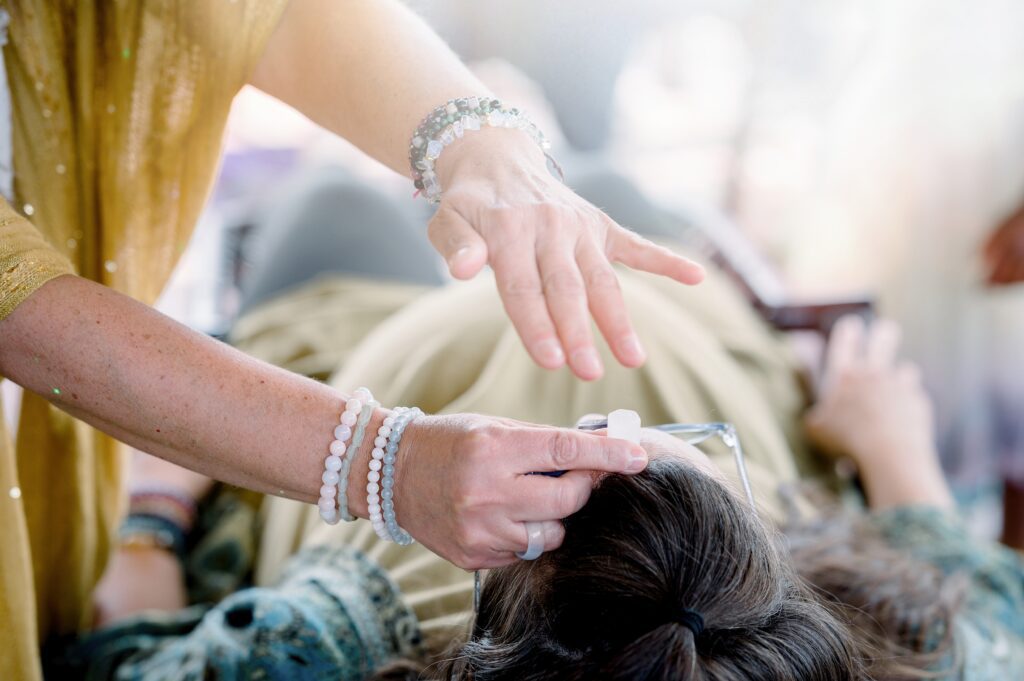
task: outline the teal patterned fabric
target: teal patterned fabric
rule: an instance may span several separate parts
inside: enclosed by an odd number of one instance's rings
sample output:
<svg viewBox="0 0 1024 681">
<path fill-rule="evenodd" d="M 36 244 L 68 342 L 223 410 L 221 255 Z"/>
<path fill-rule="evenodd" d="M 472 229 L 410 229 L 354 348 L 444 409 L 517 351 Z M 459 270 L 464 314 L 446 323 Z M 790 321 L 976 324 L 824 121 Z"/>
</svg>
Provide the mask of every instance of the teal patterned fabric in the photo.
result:
<svg viewBox="0 0 1024 681">
<path fill-rule="evenodd" d="M 902 507 L 872 514 L 873 521 L 881 530 L 891 545 L 936 566 L 948 574 L 960 573 L 970 579 L 964 609 L 954 623 L 956 640 L 963 665 L 953 674 L 939 677 L 943 681 L 1005 681 L 1024 678 L 1024 559 L 1017 553 L 999 544 L 974 538 L 955 514 L 928 507 Z"/>
<path fill-rule="evenodd" d="M 386 574 L 360 552 L 349 548 L 319 546 L 303 550 L 290 561 L 279 584 L 272 589 L 252 588 L 236 592 L 212 608 L 200 606 L 161 615 L 148 613 L 95 633 L 65 651 L 58 666 L 49 670 L 48 677 L 127 681 L 236 679 L 360 681 L 382 664 L 399 657 L 418 657 L 422 651 L 417 621 Z"/>
</svg>

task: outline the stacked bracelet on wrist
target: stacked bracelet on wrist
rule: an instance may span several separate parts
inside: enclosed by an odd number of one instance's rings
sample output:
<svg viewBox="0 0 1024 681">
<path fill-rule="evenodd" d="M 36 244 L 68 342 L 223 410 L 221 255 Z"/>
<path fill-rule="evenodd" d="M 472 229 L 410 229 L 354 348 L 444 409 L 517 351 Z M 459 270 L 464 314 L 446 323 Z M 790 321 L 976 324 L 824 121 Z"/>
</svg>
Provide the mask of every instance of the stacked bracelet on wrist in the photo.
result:
<svg viewBox="0 0 1024 681">
<path fill-rule="evenodd" d="M 398 407 L 385 417 L 381 426 L 376 431 L 368 467 L 366 488 L 369 519 L 377 535 L 383 539 L 405 545 L 413 543 L 413 538 L 398 525 L 395 512 L 394 497 L 395 468 L 400 444 L 406 427 L 424 413 L 418 408 Z M 367 388 L 359 388 L 346 403 L 340 425 L 335 428 L 329 454 L 325 459 L 318 505 L 321 517 L 329 524 L 336 524 L 339 519 L 354 520 L 348 509 L 347 496 L 348 478 L 352 463 L 357 454 L 374 411 L 379 406 Z"/>
<path fill-rule="evenodd" d="M 347 508 L 340 513 L 337 505 L 342 466 L 342 458 L 346 457 L 348 440 L 353 436 L 353 429 L 357 427 L 357 423 L 365 405 L 372 401 L 372 396 L 367 388 L 358 388 L 346 403 L 345 409 L 340 418 L 340 424 L 334 428 L 334 438 L 329 447 L 329 453 L 324 462 L 325 469 L 321 479 L 323 484 L 320 489 L 320 498 L 318 504 L 321 517 L 329 524 L 336 524 L 342 515 L 348 516 Z"/>
<path fill-rule="evenodd" d="M 433 110 L 419 125 L 411 140 L 409 156 L 414 184 L 418 192 L 422 192 L 430 203 L 440 202 L 441 188 L 434 170 L 434 164 L 445 148 L 469 131 L 479 130 L 482 125 L 519 129 L 529 134 L 544 152 L 550 165 L 561 175 L 561 170 L 548 153 L 550 143 L 536 125 L 516 108 L 505 108 L 499 100 L 488 97 L 466 97 L 451 100 Z"/>
<path fill-rule="evenodd" d="M 155 548 L 170 551 L 183 562 L 185 557 L 187 536 L 195 522 L 198 510 L 196 502 L 190 495 L 172 487 L 150 485 L 134 489 L 130 496 L 129 512 L 119 528 L 119 546 L 123 548 Z"/>
</svg>

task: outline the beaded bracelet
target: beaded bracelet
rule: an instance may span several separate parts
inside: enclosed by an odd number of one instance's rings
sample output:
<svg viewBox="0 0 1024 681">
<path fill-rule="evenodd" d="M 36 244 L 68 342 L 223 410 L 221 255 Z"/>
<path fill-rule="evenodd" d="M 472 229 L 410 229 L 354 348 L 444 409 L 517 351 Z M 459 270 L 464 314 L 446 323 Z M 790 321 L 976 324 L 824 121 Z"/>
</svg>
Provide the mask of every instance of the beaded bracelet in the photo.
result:
<svg viewBox="0 0 1024 681">
<path fill-rule="evenodd" d="M 366 428 L 373 415 L 374 411 L 381 405 L 371 398 L 365 405 L 358 421 L 357 426 L 343 462 L 338 487 L 338 508 L 341 518 L 347 522 L 352 522 L 357 519 L 351 514 L 348 508 L 347 492 L 348 480 L 352 462 L 356 455 L 363 441 Z"/>
<path fill-rule="evenodd" d="M 379 431 L 371 457 L 369 470 L 367 476 L 367 498 L 370 521 L 377 535 L 382 539 L 406 545 L 412 543 L 412 538 L 395 523 L 393 502 L 394 466 L 398 446 L 407 425 L 424 412 L 416 408 L 399 407 L 387 418 Z"/>
<path fill-rule="evenodd" d="M 180 562 L 184 563 L 186 556 L 186 529 L 180 526 L 172 520 L 164 516 L 142 513 L 131 513 L 123 520 L 118 533 L 118 545 L 123 548 L 156 548 L 169 551 L 175 555 Z"/>
<path fill-rule="evenodd" d="M 322 475 L 322 485 L 318 504 L 321 517 L 329 524 L 336 524 L 340 518 L 337 507 L 338 485 L 340 478 L 339 472 L 342 466 L 342 458 L 346 453 L 346 442 L 352 435 L 353 428 L 356 424 L 364 404 L 372 400 L 372 396 L 367 388 L 358 388 L 346 403 L 345 409 L 340 418 L 340 424 L 334 428 L 334 438 L 329 447 L 330 454 L 324 460 L 325 471 Z"/>
<path fill-rule="evenodd" d="M 392 433 L 397 421 L 409 408 L 403 407 L 396 407 L 391 413 L 386 416 L 375 440 L 371 455 L 367 477 L 367 491 L 368 517 L 375 531 L 380 538 L 388 541 L 392 540 L 384 522 L 379 493 L 379 484 L 385 451 L 389 438 Z"/>
<path fill-rule="evenodd" d="M 153 484 L 133 488 L 130 494 L 129 509 L 129 514 L 141 514 L 161 516 L 167 518 L 187 531 L 194 525 L 198 512 L 196 500 L 188 494 L 172 486 Z"/>
<path fill-rule="evenodd" d="M 549 154 L 550 143 L 537 126 L 516 108 L 504 108 L 500 100 L 487 97 L 465 97 L 450 100 L 438 107 L 425 117 L 417 128 L 411 140 L 409 155 L 413 181 L 418 193 L 422 192 L 430 204 L 435 204 L 440 201 L 441 189 L 434 171 L 434 165 L 444 149 L 467 132 L 480 130 L 482 125 L 519 129 L 529 134 L 541 148 L 550 166 L 562 177 L 561 168 Z"/>
<path fill-rule="evenodd" d="M 403 419 L 396 422 L 388 443 L 388 447 L 383 459 L 383 478 L 381 484 L 381 491 L 383 518 L 386 530 L 396 544 L 405 546 L 413 543 L 414 539 L 406 531 L 399 527 L 396 519 L 394 507 L 394 474 L 398 450 L 406 427 L 423 413 L 417 407 L 403 414 Z"/>
</svg>

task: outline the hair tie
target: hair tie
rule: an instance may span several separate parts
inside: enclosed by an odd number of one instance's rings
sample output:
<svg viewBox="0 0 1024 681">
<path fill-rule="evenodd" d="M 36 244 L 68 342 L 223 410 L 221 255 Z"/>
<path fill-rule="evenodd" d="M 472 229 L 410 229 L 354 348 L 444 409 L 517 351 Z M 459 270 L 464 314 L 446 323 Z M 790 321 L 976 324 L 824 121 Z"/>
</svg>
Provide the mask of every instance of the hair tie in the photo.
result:
<svg viewBox="0 0 1024 681">
<path fill-rule="evenodd" d="M 700 636 L 704 629 L 704 618 L 699 612 L 686 608 L 682 608 L 679 612 L 676 619 L 676 622 L 691 630 L 695 639 Z"/>
</svg>

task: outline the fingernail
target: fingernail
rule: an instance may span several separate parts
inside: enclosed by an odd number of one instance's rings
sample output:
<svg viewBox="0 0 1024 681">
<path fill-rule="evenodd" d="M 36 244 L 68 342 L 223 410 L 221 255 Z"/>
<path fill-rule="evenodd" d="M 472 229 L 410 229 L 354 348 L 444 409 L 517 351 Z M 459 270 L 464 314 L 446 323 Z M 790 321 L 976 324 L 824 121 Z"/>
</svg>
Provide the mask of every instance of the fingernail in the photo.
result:
<svg viewBox="0 0 1024 681">
<path fill-rule="evenodd" d="M 448 260 L 450 267 L 456 263 L 464 257 L 471 250 L 469 246 L 463 246 L 454 252 Z"/>
<path fill-rule="evenodd" d="M 590 379 L 597 378 L 601 375 L 603 368 L 596 350 L 591 347 L 587 347 L 577 351 L 572 356 L 572 365 L 575 372 L 584 378 Z"/>
<path fill-rule="evenodd" d="M 562 366 L 565 360 L 565 356 L 560 344 L 555 340 L 550 339 L 539 342 L 535 347 L 535 355 L 539 360 L 542 365 L 548 368 L 557 368 Z"/>
<path fill-rule="evenodd" d="M 649 460 L 646 455 L 632 455 L 627 463 L 626 472 L 636 473 L 644 470 L 648 464 Z"/>
<path fill-rule="evenodd" d="M 626 359 L 638 363 L 642 363 L 646 357 L 644 349 L 641 344 L 639 338 L 634 334 L 623 339 L 619 344 L 620 352 Z"/>
</svg>

